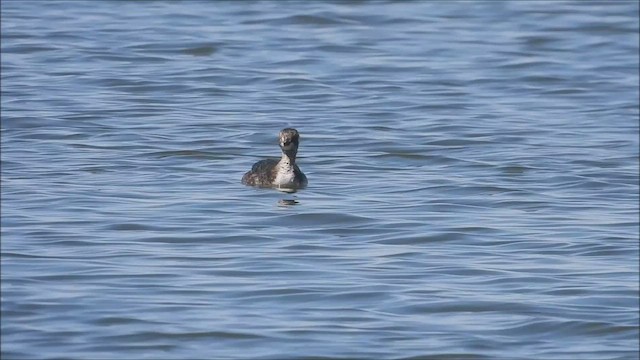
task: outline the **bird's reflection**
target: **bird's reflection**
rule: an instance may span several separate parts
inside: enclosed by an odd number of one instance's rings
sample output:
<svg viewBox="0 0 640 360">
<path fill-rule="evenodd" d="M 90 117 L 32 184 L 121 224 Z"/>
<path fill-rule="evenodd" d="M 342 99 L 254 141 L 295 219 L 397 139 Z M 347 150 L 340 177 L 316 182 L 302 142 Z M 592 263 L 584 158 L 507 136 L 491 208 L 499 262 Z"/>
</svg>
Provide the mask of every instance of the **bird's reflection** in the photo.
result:
<svg viewBox="0 0 640 360">
<path fill-rule="evenodd" d="M 299 203 L 297 200 L 293 199 L 282 199 L 278 201 L 278 206 L 284 207 L 291 206 L 299 204 Z"/>
</svg>

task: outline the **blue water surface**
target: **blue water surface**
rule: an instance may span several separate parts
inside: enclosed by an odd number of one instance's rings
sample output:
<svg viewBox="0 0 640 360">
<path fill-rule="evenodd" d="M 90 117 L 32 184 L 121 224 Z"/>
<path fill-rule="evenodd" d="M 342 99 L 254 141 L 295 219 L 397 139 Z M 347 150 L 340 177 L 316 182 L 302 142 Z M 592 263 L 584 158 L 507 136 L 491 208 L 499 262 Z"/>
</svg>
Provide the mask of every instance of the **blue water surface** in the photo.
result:
<svg viewBox="0 0 640 360">
<path fill-rule="evenodd" d="M 488 1 L 312 1 L 3 1 L 1 5 L 1 359 L 590 359 L 638 359 L 639 153 L 638 2 Z M 295 127 L 302 133 L 298 163 L 309 179 L 309 187 L 293 194 L 242 186 L 240 179 L 256 160 L 279 156 L 276 135 L 283 127 Z"/>
</svg>

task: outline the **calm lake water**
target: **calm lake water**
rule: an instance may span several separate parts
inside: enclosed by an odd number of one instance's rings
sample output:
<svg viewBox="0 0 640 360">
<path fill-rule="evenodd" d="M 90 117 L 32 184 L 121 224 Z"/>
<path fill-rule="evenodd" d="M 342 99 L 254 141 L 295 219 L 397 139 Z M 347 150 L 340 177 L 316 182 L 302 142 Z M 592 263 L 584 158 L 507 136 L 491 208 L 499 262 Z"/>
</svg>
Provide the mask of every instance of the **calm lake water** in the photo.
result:
<svg viewBox="0 0 640 360">
<path fill-rule="evenodd" d="M 483 1 L 461 2 L 410 1 L 260 2 L 138 1 L 5 1 L 1 5 L 2 204 L 2 359 L 638 359 L 639 155 L 638 2 Z M 299 164 L 309 179 L 309 187 L 294 194 L 242 186 L 240 179 L 257 159 L 280 156 L 275 135 L 284 127 L 295 127 L 302 133 Z"/>
</svg>

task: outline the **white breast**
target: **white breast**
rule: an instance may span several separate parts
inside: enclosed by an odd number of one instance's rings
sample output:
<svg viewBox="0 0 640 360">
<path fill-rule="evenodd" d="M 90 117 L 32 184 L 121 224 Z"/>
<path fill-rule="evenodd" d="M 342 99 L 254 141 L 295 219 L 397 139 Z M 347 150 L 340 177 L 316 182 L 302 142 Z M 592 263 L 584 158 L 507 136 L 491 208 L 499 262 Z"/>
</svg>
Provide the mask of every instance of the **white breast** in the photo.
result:
<svg viewBox="0 0 640 360">
<path fill-rule="evenodd" d="M 295 174 L 293 171 L 279 171 L 274 181 L 274 185 L 279 186 L 290 186 L 294 184 Z"/>
</svg>

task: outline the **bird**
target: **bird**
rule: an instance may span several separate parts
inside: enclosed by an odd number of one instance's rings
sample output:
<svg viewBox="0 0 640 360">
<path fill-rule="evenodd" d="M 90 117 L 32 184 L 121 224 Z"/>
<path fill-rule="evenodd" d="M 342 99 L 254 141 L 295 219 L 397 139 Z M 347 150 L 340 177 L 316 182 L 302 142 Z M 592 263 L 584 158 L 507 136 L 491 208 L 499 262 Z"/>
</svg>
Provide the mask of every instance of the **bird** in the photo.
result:
<svg viewBox="0 0 640 360">
<path fill-rule="evenodd" d="M 308 183 L 307 177 L 300 169 L 296 163 L 296 159 L 300 138 L 299 132 L 293 128 L 285 128 L 280 131 L 278 136 L 279 144 L 282 154 L 281 159 L 267 159 L 256 162 L 252 167 L 252 169 L 244 174 L 242 178 L 242 183 L 249 186 L 278 188 L 279 189 L 300 189 L 306 187 Z"/>
</svg>

